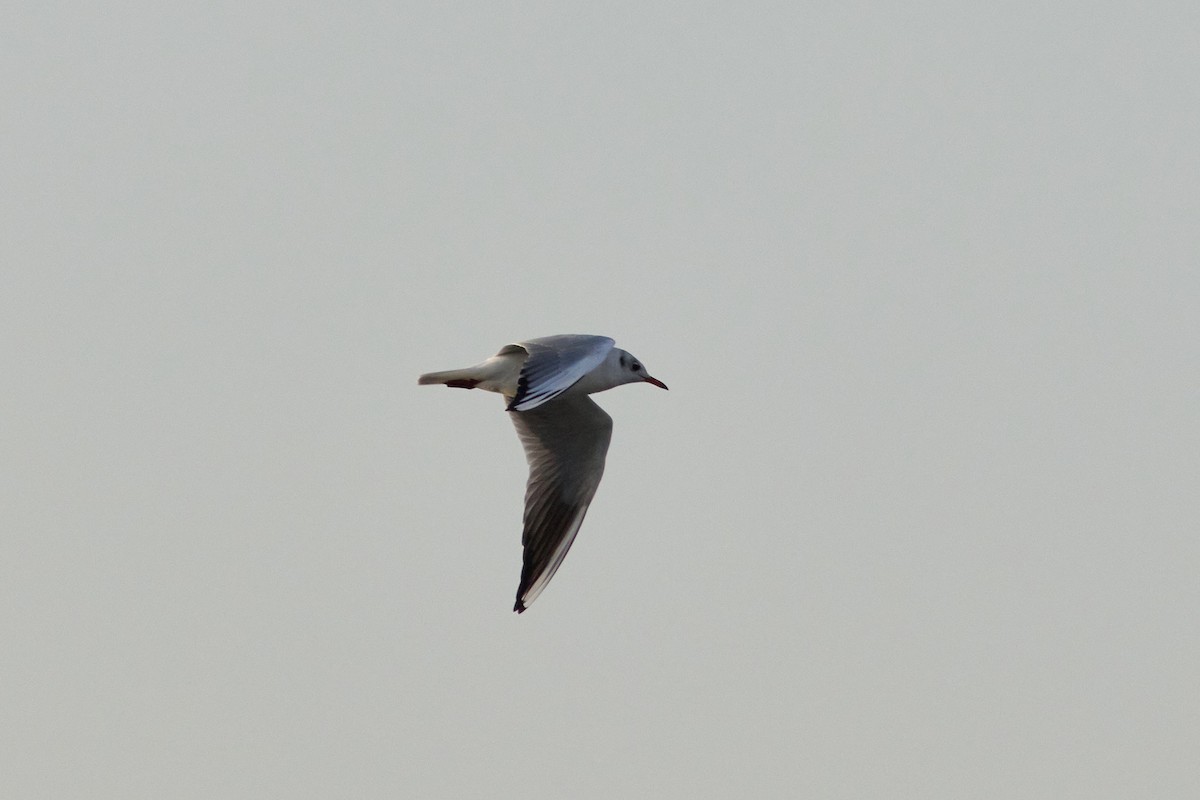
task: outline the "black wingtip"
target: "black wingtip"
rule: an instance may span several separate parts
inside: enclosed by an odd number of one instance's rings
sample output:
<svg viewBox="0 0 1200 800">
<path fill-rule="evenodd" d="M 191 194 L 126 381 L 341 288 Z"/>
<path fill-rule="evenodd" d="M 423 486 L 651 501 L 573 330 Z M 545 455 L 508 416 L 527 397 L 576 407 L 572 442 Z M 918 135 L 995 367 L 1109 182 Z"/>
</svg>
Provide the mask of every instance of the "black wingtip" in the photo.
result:
<svg viewBox="0 0 1200 800">
<path fill-rule="evenodd" d="M 526 606 L 524 605 L 520 598 L 518 598 L 515 604 L 513 609 L 517 614 L 521 614 L 526 610 Z"/>
<path fill-rule="evenodd" d="M 518 381 L 517 392 L 511 399 L 506 409 L 508 411 L 515 411 L 517 405 L 525 400 L 528 393 L 528 377 L 524 373 L 523 368 L 518 377 Z"/>
</svg>

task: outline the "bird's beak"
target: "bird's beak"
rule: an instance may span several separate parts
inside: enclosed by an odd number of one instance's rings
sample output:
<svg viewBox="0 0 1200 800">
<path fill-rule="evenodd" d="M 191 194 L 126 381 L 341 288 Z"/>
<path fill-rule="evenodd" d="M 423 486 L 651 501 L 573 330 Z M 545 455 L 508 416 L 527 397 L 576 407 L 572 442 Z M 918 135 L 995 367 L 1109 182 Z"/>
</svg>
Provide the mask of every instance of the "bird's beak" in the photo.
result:
<svg viewBox="0 0 1200 800">
<path fill-rule="evenodd" d="M 668 389 L 667 385 L 661 381 L 649 375 L 645 375 L 642 380 L 665 390 L 669 390 Z"/>
</svg>

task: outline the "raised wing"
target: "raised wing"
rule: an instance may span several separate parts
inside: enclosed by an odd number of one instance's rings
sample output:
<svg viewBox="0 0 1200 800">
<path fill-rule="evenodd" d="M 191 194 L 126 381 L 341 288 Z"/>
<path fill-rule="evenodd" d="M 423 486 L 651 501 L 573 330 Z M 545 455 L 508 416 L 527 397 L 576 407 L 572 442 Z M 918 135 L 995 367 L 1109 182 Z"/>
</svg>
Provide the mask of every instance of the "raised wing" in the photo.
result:
<svg viewBox="0 0 1200 800">
<path fill-rule="evenodd" d="M 517 393 L 508 406 L 509 411 L 526 411 L 536 408 L 563 393 L 603 361 L 615 344 L 613 339 L 601 336 L 570 334 L 533 339 L 515 344 L 529 354 L 521 369 Z M 510 352 L 511 345 L 500 352 Z"/>
<path fill-rule="evenodd" d="M 520 613 L 541 593 L 563 561 L 577 534 L 602 476 L 612 431 L 612 418 L 586 395 L 569 395 L 525 412 L 510 412 L 525 451 L 530 470 L 525 500 L 523 543 L 523 567 L 514 610 Z"/>
</svg>

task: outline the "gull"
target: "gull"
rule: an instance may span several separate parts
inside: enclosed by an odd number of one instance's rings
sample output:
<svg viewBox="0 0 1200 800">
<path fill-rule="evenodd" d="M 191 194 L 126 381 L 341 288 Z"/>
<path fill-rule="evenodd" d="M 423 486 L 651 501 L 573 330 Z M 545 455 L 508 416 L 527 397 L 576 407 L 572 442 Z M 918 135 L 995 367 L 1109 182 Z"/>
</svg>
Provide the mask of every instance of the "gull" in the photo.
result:
<svg viewBox="0 0 1200 800">
<path fill-rule="evenodd" d="M 418 383 L 491 391 L 503 395 L 526 455 L 530 471 L 526 490 L 522 540 L 523 566 L 513 611 L 522 614 L 544 589 L 567 555 L 601 480 L 612 431 L 612 418 L 587 395 L 630 383 L 645 382 L 667 390 L 665 383 L 649 375 L 642 363 L 606 336 L 567 334 L 532 339 L 504 346 L 496 355 L 474 366 L 420 375 Z"/>
</svg>

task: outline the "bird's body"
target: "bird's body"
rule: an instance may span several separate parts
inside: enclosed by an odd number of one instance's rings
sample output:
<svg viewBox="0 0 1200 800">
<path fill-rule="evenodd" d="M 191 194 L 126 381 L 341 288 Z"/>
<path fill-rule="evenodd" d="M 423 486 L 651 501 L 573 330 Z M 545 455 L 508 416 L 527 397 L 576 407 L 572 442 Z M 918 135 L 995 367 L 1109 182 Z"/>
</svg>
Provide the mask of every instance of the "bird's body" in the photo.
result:
<svg viewBox="0 0 1200 800">
<path fill-rule="evenodd" d="M 607 337 L 574 334 L 545 337 L 507 345 L 494 356 L 469 368 L 422 374 L 418 383 L 482 389 L 504 395 L 531 469 L 525 499 L 522 575 L 514 610 L 522 613 L 544 588 L 563 561 L 579 529 L 602 476 L 612 429 L 612 419 L 586 395 L 627 383 L 647 382 L 665 389 L 667 385 L 648 375 L 638 360 Z"/>
</svg>

